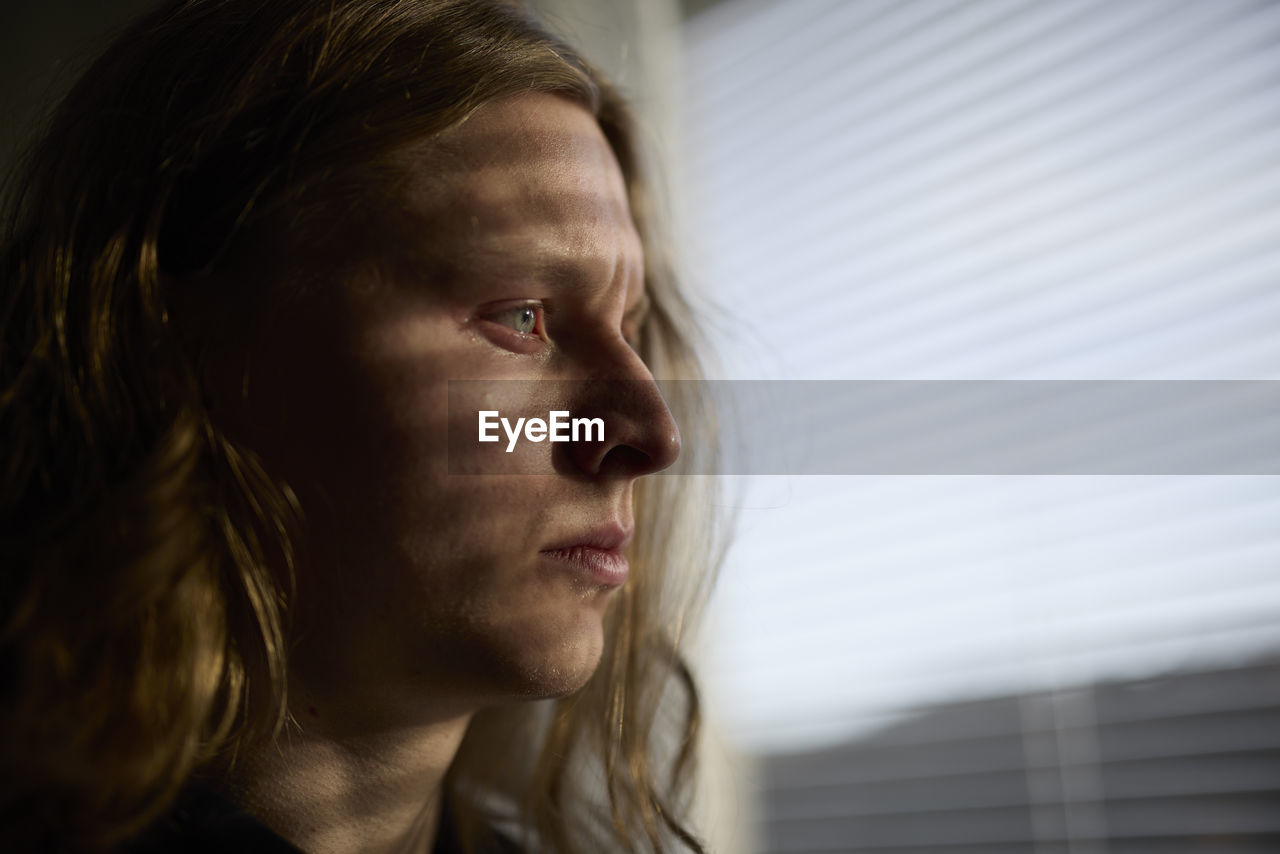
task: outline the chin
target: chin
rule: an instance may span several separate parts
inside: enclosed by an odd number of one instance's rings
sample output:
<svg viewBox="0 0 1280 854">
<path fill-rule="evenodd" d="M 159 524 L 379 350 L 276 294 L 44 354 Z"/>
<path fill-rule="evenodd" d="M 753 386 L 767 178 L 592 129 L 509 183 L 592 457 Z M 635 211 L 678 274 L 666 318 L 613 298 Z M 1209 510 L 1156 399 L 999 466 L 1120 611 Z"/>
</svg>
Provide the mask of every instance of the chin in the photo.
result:
<svg viewBox="0 0 1280 854">
<path fill-rule="evenodd" d="M 598 627 L 593 635 L 565 640 L 549 654 L 526 662 L 520 681 L 524 683 L 523 695 L 531 699 L 553 699 L 570 695 L 585 686 L 599 667 L 601 661 L 603 646 L 602 634 Z"/>
<path fill-rule="evenodd" d="M 510 699 L 554 699 L 572 694 L 587 684 L 600 665 L 603 648 L 603 629 L 599 615 L 582 613 L 567 626 L 561 622 L 553 632 L 544 625 L 540 631 L 507 638 L 490 649 L 494 692 Z"/>
</svg>

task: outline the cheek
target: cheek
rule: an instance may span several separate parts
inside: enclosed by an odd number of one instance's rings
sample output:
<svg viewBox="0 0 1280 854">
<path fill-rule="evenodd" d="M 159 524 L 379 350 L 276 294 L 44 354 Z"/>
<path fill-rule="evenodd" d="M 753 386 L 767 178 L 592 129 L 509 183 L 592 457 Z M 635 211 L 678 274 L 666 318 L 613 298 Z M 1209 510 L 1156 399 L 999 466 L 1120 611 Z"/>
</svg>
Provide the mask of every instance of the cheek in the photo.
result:
<svg viewBox="0 0 1280 854">
<path fill-rule="evenodd" d="M 448 331 L 419 323 L 411 334 L 392 334 L 297 350 L 276 363 L 276 372 L 258 389 L 271 403 L 276 426 L 263 441 L 274 469 L 295 487 L 307 516 L 308 548 L 314 562 L 358 572 L 368 597 L 411 595 L 414 587 L 425 587 L 433 602 L 459 601 L 498 581 L 515 554 L 536 554 L 536 538 L 547 508 L 555 505 L 552 477 L 450 474 L 450 463 L 465 470 L 478 454 L 506 456 L 502 444 L 480 445 L 476 439 L 475 413 L 481 404 L 450 405 L 449 378 L 493 373 L 493 366 L 481 364 L 466 346 L 444 347 Z M 512 458 L 530 460 L 529 466 L 547 472 L 548 445 L 525 445 Z M 457 448 L 450 448 L 451 435 L 467 439 Z M 513 390 L 528 384 L 509 382 L 496 385 Z"/>
<path fill-rule="evenodd" d="M 301 492 L 322 492 L 327 501 L 359 506 L 359 502 L 377 498 L 379 482 L 393 483 L 410 463 L 420 476 L 436 469 L 445 457 L 447 376 L 467 367 L 463 355 L 429 343 L 445 340 L 443 323 L 418 323 L 416 330 L 406 330 L 403 323 L 385 323 L 375 318 L 363 318 L 352 307 L 343 305 L 328 311 L 318 310 L 257 350 L 251 358 L 239 417 L 254 446 Z"/>
</svg>

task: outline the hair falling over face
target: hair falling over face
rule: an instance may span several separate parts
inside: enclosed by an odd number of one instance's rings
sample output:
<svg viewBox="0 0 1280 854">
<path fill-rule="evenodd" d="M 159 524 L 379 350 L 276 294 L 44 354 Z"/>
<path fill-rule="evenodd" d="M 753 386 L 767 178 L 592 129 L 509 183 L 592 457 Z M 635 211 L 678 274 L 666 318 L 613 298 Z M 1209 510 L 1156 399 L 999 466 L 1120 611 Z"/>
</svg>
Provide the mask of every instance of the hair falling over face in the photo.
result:
<svg viewBox="0 0 1280 854">
<path fill-rule="evenodd" d="M 210 409 L 198 366 L 202 348 L 249 334 L 262 305 L 306 284 L 291 268 L 305 250 L 336 269 L 379 240 L 378 204 L 401 183 L 396 152 L 447 130 L 488 102 L 530 90 L 567 96 L 594 115 L 622 170 L 633 219 L 643 243 L 650 309 L 640 353 L 657 379 L 699 378 L 690 309 L 678 288 L 625 105 L 595 71 L 513 2 L 498 0 L 187 0 L 168 3 L 124 32 L 72 89 L 10 183 L 0 266 L 0 693 L 0 823 L 13 850 L 96 851 L 117 848 L 162 814 L 190 779 L 272 739 L 283 724 L 290 608 L 305 517 L 290 485 L 264 470 L 254 448 L 227 435 Z M 586 687 L 561 700 L 510 705 L 477 714 L 447 775 L 444 802 L 462 832 L 497 816 L 517 822 L 537 851 L 702 851 L 687 818 L 699 713 L 697 689 L 680 647 L 717 562 L 711 497 L 677 476 L 638 482 L 631 578 L 606 611 L 603 660 Z M 711 452 L 700 400 L 669 398 L 688 456 Z M 246 257 L 274 260 L 246 277 Z"/>
</svg>

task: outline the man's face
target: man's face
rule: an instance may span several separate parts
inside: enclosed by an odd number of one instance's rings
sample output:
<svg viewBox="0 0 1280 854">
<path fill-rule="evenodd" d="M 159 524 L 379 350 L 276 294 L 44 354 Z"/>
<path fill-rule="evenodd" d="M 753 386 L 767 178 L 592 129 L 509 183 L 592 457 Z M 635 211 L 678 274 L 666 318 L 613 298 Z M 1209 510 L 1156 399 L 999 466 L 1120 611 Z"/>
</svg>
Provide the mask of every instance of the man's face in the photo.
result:
<svg viewBox="0 0 1280 854">
<path fill-rule="evenodd" d="M 408 153 L 408 179 L 400 199 L 389 200 L 392 249 L 365 273 L 344 276 L 297 302 L 250 358 L 247 390 L 228 416 L 269 469 L 295 487 L 307 518 L 294 621 L 293 674 L 315 691 L 359 696 L 364 703 L 412 705 L 424 697 L 466 705 L 564 694 L 581 686 L 599 663 L 605 606 L 625 578 L 624 546 L 633 528 L 632 486 L 637 478 L 672 464 L 680 448 L 676 425 L 629 341 L 638 332 L 644 308 L 643 259 L 619 167 L 594 118 L 580 106 L 554 95 L 527 94 L 487 104 L 462 124 Z M 511 390 L 525 388 L 540 407 L 603 418 L 604 444 L 520 443 L 520 468 L 537 474 L 449 474 L 478 467 L 508 445 L 477 442 L 476 410 L 503 409 Z M 450 406 L 448 381 L 461 379 L 519 381 L 467 386 L 471 407 Z M 473 441 L 447 444 L 451 419 L 454 430 Z"/>
</svg>

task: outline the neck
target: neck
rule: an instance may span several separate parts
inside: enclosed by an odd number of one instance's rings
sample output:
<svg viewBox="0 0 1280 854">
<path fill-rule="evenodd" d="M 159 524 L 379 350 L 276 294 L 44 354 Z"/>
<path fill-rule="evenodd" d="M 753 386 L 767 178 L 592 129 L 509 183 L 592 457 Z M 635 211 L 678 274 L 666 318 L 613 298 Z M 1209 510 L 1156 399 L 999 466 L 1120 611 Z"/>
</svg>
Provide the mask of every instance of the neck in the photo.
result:
<svg viewBox="0 0 1280 854">
<path fill-rule="evenodd" d="M 342 701 L 330 702 L 294 685 L 289 706 L 292 722 L 275 742 L 243 758 L 226 778 L 225 791 L 233 800 L 295 846 L 309 854 L 412 854 L 430 853 L 439 826 L 443 778 L 460 745 L 470 718 L 469 714 L 443 711 L 432 718 L 416 714 L 409 723 L 402 720 L 367 721 L 346 711 Z"/>
</svg>

